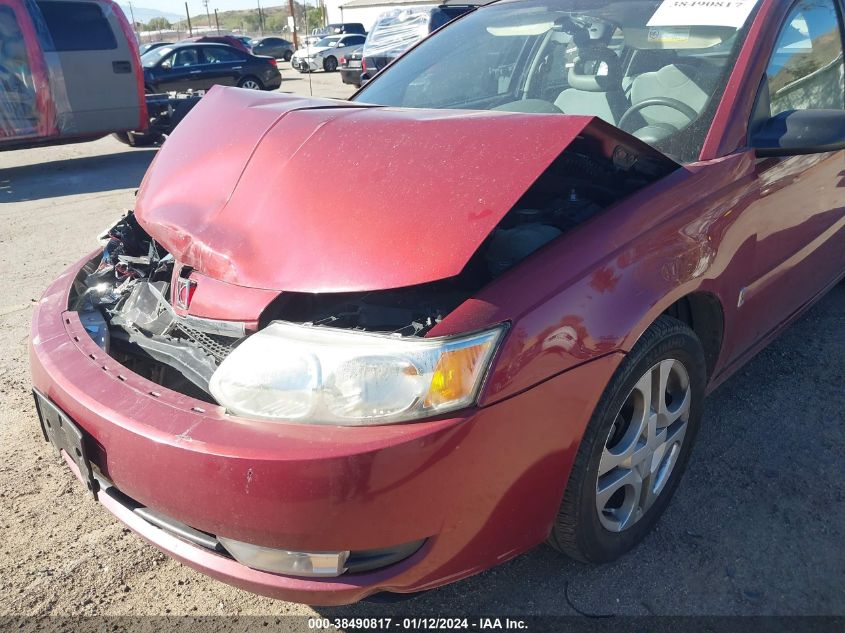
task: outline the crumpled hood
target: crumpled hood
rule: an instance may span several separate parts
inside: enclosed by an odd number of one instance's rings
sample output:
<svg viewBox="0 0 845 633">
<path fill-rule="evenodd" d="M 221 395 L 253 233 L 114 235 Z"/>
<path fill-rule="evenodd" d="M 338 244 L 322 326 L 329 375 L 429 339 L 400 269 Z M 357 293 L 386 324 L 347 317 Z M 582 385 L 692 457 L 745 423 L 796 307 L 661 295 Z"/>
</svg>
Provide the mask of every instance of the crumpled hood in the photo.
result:
<svg viewBox="0 0 845 633">
<path fill-rule="evenodd" d="M 135 213 L 141 225 L 181 263 L 221 281 L 254 288 L 307 292 L 343 292 L 394 288 L 440 280 L 458 274 L 491 231 L 549 165 L 579 135 L 598 126 L 600 143 L 608 144 L 607 132 L 614 131 L 636 146 L 637 140 L 591 117 L 463 111 L 397 109 L 216 87 L 208 93 L 165 143 L 143 181 Z"/>
</svg>

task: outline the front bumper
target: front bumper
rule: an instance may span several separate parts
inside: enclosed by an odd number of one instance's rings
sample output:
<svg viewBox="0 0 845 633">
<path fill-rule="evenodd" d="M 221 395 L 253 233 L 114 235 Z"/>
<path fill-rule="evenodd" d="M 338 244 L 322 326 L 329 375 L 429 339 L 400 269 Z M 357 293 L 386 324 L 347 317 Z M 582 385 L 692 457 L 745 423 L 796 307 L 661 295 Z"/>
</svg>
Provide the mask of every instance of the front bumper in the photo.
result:
<svg viewBox="0 0 845 633">
<path fill-rule="evenodd" d="M 316 71 L 323 70 L 323 62 L 322 58 L 314 57 L 315 58 L 293 57 L 291 61 L 291 64 L 293 68 L 302 72 L 309 71 Z"/>
<path fill-rule="evenodd" d="M 34 386 L 66 412 L 89 435 L 91 460 L 121 493 L 151 509 L 201 531 L 254 544 L 297 551 L 371 550 L 426 539 L 426 545 L 406 560 L 378 570 L 329 578 L 297 578 L 255 570 L 161 530 L 101 493 L 99 502 L 142 537 L 181 561 L 209 575 L 260 594 L 298 602 L 328 605 L 350 603 L 380 591 L 414 592 L 454 581 L 505 561 L 545 540 L 554 519 L 579 441 L 600 393 L 622 357 L 611 355 L 558 376 L 516 397 L 457 417 L 393 426 L 350 428 L 250 421 L 226 415 L 223 409 L 168 390 L 134 374 L 108 356 L 89 338 L 75 313 L 66 311 L 69 288 L 83 262 L 79 262 L 55 281 L 38 304 L 33 318 L 30 351 Z"/>
</svg>

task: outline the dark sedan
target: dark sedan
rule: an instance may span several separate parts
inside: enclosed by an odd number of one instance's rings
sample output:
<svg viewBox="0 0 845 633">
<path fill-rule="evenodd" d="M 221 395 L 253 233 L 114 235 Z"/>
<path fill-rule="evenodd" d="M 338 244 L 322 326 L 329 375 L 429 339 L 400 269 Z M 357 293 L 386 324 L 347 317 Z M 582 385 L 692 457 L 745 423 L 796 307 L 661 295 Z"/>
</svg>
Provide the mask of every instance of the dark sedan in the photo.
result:
<svg viewBox="0 0 845 633">
<path fill-rule="evenodd" d="M 214 85 L 225 85 L 258 90 L 276 90 L 281 84 L 281 75 L 277 67 L 275 58 L 252 55 L 222 44 L 182 43 L 156 49 L 144 55 L 142 59 L 145 87 L 148 92 L 160 92 L 210 89 Z"/>
<path fill-rule="evenodd" d="M 278 59 L 282 59 L 289 63 L 295 49 L 293 43 L 283 38 L 274 36 L 268 36 L 253 40 L 252 49 L 253 53 L 257 55 L 269 56 Z"/>
<path fill-rule="evenodd" d="M 352 53 L 341 58 L 339 69 L 341 77 L 343 83 L 355 86 L 361 88 L 361 82 L 362 66 L 363 46 L 353 51 Z"/>
</svg>

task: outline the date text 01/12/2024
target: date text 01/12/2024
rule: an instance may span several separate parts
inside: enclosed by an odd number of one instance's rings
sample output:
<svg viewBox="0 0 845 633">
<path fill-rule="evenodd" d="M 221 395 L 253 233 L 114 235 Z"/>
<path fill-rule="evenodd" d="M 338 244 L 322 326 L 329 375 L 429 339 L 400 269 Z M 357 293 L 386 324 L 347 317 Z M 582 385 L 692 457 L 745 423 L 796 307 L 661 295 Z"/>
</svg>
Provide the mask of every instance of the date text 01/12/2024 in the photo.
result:
<svg viewBox="0 0 845 633">
<path fill-rule="evenodd" d="M 308 628 L 315 630 L 371 630 L 382 629 L 421 630 L 522 630 L 529 628 L 524 620 L 507 618 L 485 617 L 475 619 L 463 618 L 428 617 L 412 617 L 398 618 L 385 617 L 381 618 L 308 618 Z"/>
</svg>

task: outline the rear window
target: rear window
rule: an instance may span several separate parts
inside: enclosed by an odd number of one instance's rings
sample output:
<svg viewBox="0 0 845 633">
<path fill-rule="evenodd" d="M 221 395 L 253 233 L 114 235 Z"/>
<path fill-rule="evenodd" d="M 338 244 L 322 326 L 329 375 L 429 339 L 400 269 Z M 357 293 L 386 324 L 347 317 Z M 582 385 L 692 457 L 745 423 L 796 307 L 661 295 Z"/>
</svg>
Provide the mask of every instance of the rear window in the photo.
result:
<svg viewBox="0 0 845 633">
<path fill-rule="evenodd" d="M 112 50 L 117 48 L 117 43 L 108 20 L 98 4 L 87 2 L 60 2 L 42 1 L 37 3 L 43 15 L 54 44 L 54 49 L 59 52 L 74 51 Z"/>
</svg>

